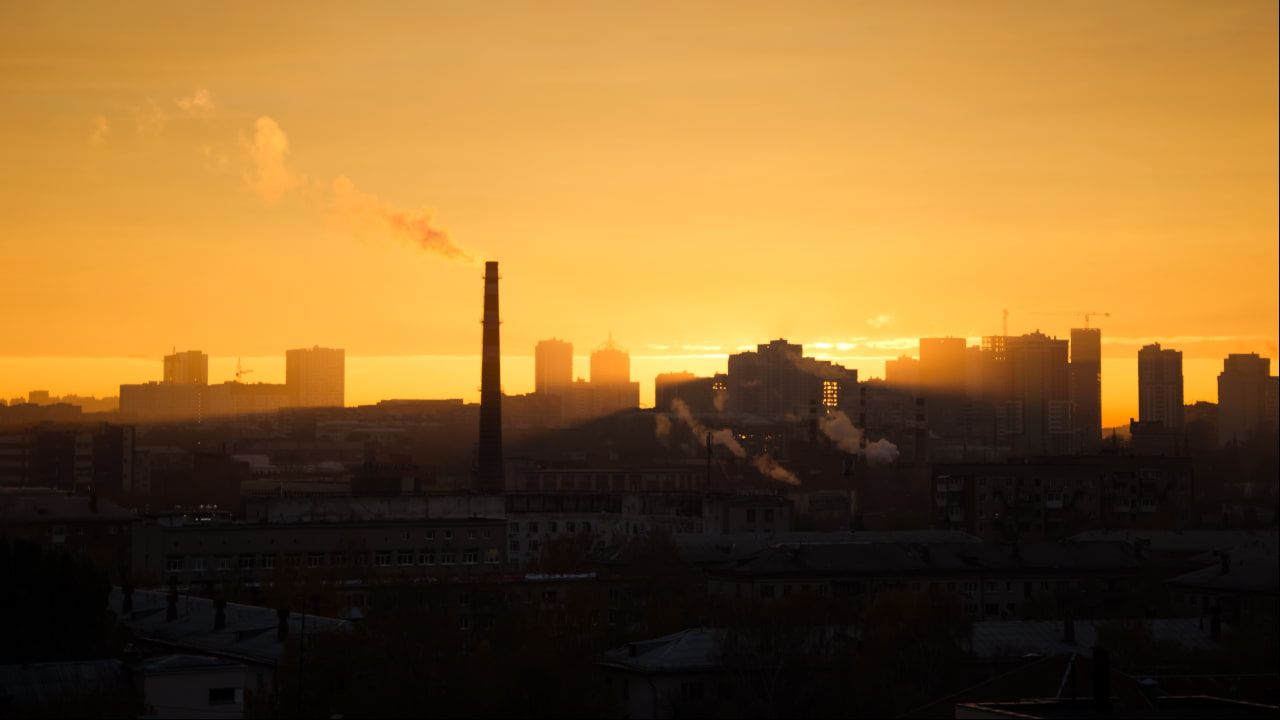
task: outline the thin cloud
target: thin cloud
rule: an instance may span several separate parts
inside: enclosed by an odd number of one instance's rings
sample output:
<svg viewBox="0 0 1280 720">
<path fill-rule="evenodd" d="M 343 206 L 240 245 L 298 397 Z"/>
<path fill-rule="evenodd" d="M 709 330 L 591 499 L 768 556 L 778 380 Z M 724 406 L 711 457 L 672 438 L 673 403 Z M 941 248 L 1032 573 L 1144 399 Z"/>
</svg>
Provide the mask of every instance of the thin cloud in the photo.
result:
<svg viewBox="0 0 1280 720">
<path fill-rule="evenodd" d="M 110 134 L 111 128 L 108 118 L 105 115 L 99 114 L 92 117 L 92 128 L 89 141 L 92 145 L 99 146 L 105 143 Z"/>
<path fill-rule="evenodd" d="M 894 319 L 894 315 L 881 313 L 867 319 L 867 324 L 874 328 L 879 329 L 883 328 L 893 323 Z"/>
<path fill-rule="evenodd" d="M 212 94 L 206 88 L 199 88 L 189 96 L 177 98 L 174 103 L 185 113 L 192 116 L 204 116 L 214 111 L 216 107 Z"/>
</svg>

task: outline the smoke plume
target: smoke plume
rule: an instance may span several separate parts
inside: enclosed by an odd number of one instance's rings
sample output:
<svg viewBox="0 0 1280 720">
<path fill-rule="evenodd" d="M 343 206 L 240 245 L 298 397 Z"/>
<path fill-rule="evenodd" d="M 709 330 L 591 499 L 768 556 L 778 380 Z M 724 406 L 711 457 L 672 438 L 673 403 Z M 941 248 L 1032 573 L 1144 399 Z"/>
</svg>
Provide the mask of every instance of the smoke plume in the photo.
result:
<svg viewBox="0 0 1280 720">
<path fill-rule="evenodd" d="M 820 421 L 820 430 L 842 450 L 849 453 L 858 453 L 863 433 L 859 428 L 855 427 L 845 413 L 838 411 Z"/>
<path fill-rule="evenodd" d="M 884 438 L 869 443 L 865 449 L 861 447 L 864 431 L 854 425 L 845 413 L 838 411 L 820 421 L 820 430 L 844 452 L 855 454 L 864 454 L 868 464 L 874 466 L 889 465 L 896 461 L 899 451 L 895 444 Z"/>
<path fill-rule="evenodd" d="M 796 486 L 800 485 L 799 479 L 790 471 L 780 465 L 769 455 L 766 453 L 753 457 L 752 462 L 753 466 L 762 474 L 775 480 Z"/>
<path fill-rule="evenodd" d="M 670 437 L 672 423 L 670 419 L 667 415 L 660 413 L 655 413 L 655 438 L 665 447 L 670 447 L 671 438 Z"/>
<path fill-rule="evenodd" d="M 245 178 L 247 184 L 268 205 L 274 204 L 284 196 L 302 185 L 303 178 L 288 167 L 289 142 L 286 134 L 272 118 L 263 116 L 257 119 L 253 139 L 246 142 L 252 164 L 252 170 Z"/>
<path fill-rule="evenodd" d="M 384 229 L 394 236 L 409 240 L 423 250 L 451 259 L 474 263 L 474 257 L 455 243 L 445 231 L 439 227 L 427 209 L 407 210 L 394 207 L 374 195 L 361 191 L 345 176 L 339 176 L 332 181 L 333 208 L 341 219 L 358 231 L 368 227 Z"/>
<path fill-rule="evenodd" d="M 899 456 L 899 451 L 895 444 L 886 439 L 882 439 L 869 443 L 866 449 L 866 458 L 869 465 L 874 466 L 892 465 Z"/>
<path fill-rule="evenodd" d="M 677 418 L 689 428 L 700 442 L 710 435 L 713 443 L 728 449 L 736 458 L 745 458 L 746 454 L 730 428 L 711 430 L 699 422 L 692 414 L 683 399 L 675 398 L 672 403 L 672 409 L 676 414 Z"/>
</svg>

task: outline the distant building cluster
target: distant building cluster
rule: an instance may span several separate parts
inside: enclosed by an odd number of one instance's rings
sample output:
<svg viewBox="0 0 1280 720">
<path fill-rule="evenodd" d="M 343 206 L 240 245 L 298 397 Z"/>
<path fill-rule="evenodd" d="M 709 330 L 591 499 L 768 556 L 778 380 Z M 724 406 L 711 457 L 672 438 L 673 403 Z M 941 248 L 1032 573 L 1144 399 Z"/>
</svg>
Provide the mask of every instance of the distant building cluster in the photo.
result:
<svg viewBox="0 0 1280 720">
<path fill-rule="evenodd" d="M 574 379 L 573 344 L 559 339 L 542 340 L 535 346 L 535 392 L 529 395 L 504 397 L 503 403 L 512 424 L 518 426 L 552 427 L 580 422 L 639 407 L 639 383 L 631 380 L 629 353 L 611 339 L 591 353 L 588 379 Z"/>
<path fill-rule="evenodd" d="M 286 355 L 286 380 L 284 384 L 242 382 L 240 369 L 235 380 L 210 385 L 208 381 L 208 355 L 198 350 L 177 352 L 164 357 L 163 381 L 120 385 L 120 412 L 124 417 L 137 421 L 179 420 L 271 412 L 286 407 L 340 407 L 344 406 L 345 350 L 314 347 L 309 349 L 287 350 Z"/>
</svg>

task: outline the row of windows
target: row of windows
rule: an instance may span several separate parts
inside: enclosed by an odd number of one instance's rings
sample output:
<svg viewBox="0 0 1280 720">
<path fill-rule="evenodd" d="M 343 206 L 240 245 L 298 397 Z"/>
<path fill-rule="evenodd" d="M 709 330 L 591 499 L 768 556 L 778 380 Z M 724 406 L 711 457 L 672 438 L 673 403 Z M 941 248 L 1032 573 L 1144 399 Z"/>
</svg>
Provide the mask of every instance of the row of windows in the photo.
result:
<svg viewBox="0 0 1280 720">
<path fill-rule="evenodd" d="M 579 532 L 590 533 L 592 528 L 590 521 L 571 521 L 564 522 L 564 528 L 566 532 L 571 534 Z M 529 521 L 523 524 L 528 534 L 537 534 L 541 527 L 539 521 Z M 509 535 L 513 537 L 520 534 L 522 526 L 521 522 L 514 521 L 509 523 Z M 552 520 L 547 523 L 547 529 L 550 534 L 556 534 L 560 532 L 560 522 Z"/>
<path fill-rule="evenodd" d="M 376 551 L 372 553 L 356 553 L 351 556 L 354 565 L 360 567 L 369 565 L 372 557 L 372 564 L 378 567 L 419 565 L 424 566 L 465 564 L 495 564 L 499 562 L 499 553 L 497 548 L 449 550 L 438 553 L 433 550 L 422 550 Z M 274 570 L 280 561 L 287 567 L 299 567 L 304 565 L 308 568 L 343 567 L 348 565 L 348 556 L 343 553 L 316 553 L 299 554 L 284 554 L 282 562 L 277 555 L 253 555 L 249 554 L 214 556 L 212 566 L 213 571 L 226 572 L 236 569 L 243 571 L 259 569 Z M 167 556 L 166 561 L 166 572 L 179 572 L 189 569 L 194 572 L 204 572 L 210 569 L 209 557 L 203 556 Z"/>
</svg>

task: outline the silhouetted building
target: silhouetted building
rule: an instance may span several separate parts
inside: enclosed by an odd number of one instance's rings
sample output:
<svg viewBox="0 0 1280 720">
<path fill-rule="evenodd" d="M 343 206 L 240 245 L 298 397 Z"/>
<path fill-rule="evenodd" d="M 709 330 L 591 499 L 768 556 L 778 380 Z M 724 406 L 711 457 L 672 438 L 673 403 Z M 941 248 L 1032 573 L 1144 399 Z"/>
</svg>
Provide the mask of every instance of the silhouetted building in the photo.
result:
<svg viewBox="0 0 1280 720">
<path fill-rule="evenodd" d="M 201 417 L 215 417 L 236 415 L 269 413 L 291 405 L 293 396 L 287 385 L 270 383 L 243 383 L 236 380 L 202 387 Z"/>
<path fill-rule="evenodd" d="M 202 411 L 202 404 L 204 385 L 148 382 L 140 384 L 120 384 L 120 413 L 132 420 L 145 421 L 158 421 L 200 418 Z"/>
<path fill-rule="evenodd" d="M 502 399 L 500 359 L 499 279 L 497 262 L 490 261 L 485 264 L 481 399 L 476 489 L 498 493 L 502 490 L 504 473 L 502 443 L 502 418 L 501 413 Z"/>
<path fill-rule="evenodd" d="M 1033 458 L 1025 462 L 942 464 L 934 465 L 934 489 L 935 527 L 965 531 L 991 540 L 1059 539 L 1087 530 L 1102 528 L 1175 529 L 1185 527 L 1193 520 L 1193 470 L 1190 458 L 1095 455 Z"/>
<path fill-rule="evenodd" d="M 322 348 L 317 346 L 309 349 L 286 350 L 286 383 L 290 405 L 304 407 L 343 407 L 345 403 L 345 351 L 341 349 Z"/>
<path fill-rule="evenodd" d="M 1015 449 L 1021 454 L 1063 454 L 1071 452 L 1073 427 L 1068 358 L 1068 342 L 1035 332 L 1027 335 L 1004 337 L 1005 366 L 1009 395 L 1006 410 L 1010 415 L 1008 425 L 1013 432 Z"/>
<path fill-rule="evenodd" d="M 573 347 L 571 343 L 557 339 L 539 341 L 535 348 L 535 393 L 556 395 L 565 393 L 572 383 L 573 361 Z"/>
<path fill-rule="evenodd" d="M 908 356 L 901 356 L 895 359 L 887 360 L 885 366 L 885 382 L 901 390 L 908 392 L 915 392 L 920 382 L 920 361 Z"/>
<path fill-rule="evenodd" d="M 730 355 L 728 361 L 728 403 L 731 411 L 772 419 L 795 418 L 808 418 L 821 411 L 842 410 L 856 418 L 858 406 L 857 372 L 834 363 L 803 356 L 803 346 L 779 339 L 758 346 L 756 351 Z"/>
<path fill-rule="evenodd" d="M 1077 451 L 1087 454 L 1097 453 L 1102 444 L 1101 393 L 1101 331 L 1096 328 L 1072 328 L 1070 343 L 1070 386 Z"/>
<path fill-rule="evenodd" d="M 1245 441 L 1261 434 L 1266 426 L 1275 422 L 1274 415 L 1268 419 L 1263 413 L 1267 403 L 1270 359 L 1261 357 L 1255 353 L 1245 354 L 1230 354 L 1224 361 L 1223 371 L 1218 375 L 1218 423 L 1220 443 L 1224 445 Z"/>
<path fill-rule="evenodd" d="M 717 374 L 712 377 L 697 377 L 687 372 L 658 374 L 655 379 L 655 408 L 662 411 L 671 411 L 674 401 L 678 399 L 684 403 L 693 414 L 710 414 L 724 410 L 727 397 L 727 375 Z"/>
<path fill-rule="evenodd" d="M 603 346 L 593 352 L 590 359 L 590 381 L 594 384 L 625 384 L 630 383 L 630 355 L 610 338 Z"/>
<path fill-rule="evenodd" d="M 1144 423 L 1158 422 L 1169 428 L 1181 428 L 1183 424 L 1183 380 L 1181 351 L 1165 349 L 1157 343 L 1142 347 L 1138 354 L 1139 368 L 1139 420 Z"/>
<path fill-rule="evenodd" d="M 174 353 L 164 357 L 164 367 L 163 382 L 167 384 L 194 385 L 206 385 L 208 381 L 208 357 L 204 352 L 194 350 Z"/>
</svg>

